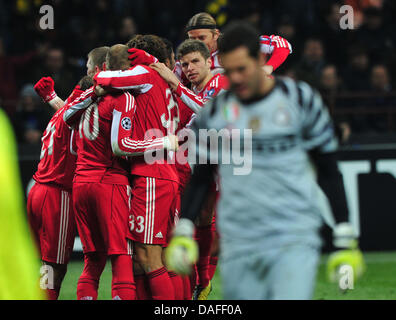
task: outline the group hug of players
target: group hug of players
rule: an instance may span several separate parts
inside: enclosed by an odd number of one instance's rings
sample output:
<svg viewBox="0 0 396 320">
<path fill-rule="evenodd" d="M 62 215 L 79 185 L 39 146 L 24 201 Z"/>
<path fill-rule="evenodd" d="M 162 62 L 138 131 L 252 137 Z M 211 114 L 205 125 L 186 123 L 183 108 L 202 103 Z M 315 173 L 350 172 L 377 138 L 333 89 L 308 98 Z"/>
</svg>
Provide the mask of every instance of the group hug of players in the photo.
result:
<svg viewBox="0 0 396 320">
<path fill-rule="evenodd" d="M 194 121 L 194 114 L 200 111 L 207 101 L 227 89 L 228 84 L 217 55 L 217 39 L 221 35 L 214 19 L 208 13 L 199 13 L 191 18 L 186 27 L 188 38 L 176 50 L 176 60 L 170 43 L 154 35 L 136 35 L 128 43 L 96 48 L 88 53 L 87 74 L 74 89 L 70 96 L 64 101 L 56 95 L 51 77 L 44 77 L 35 84 L 36 92 L 56 110 L 43 135 L 40 161 L 28 194 L 27 210 L 29 222 L 35 236 L 43 263 L 52 267 L 55 275 L 46 290 L 49 299 L 57 299 L 72 251 L 77 230 L 82 243 L 84 256 L 84 268 L 77 284 L 77 300 L 97 300 L 99 280 L 108 258 L 112 267 L 111 298 L 125 300 L 146 299 L 176 300 L 206 299 L 211 289 L 211 281 L 216 269 L 218 248 L 215 221 L 215 208 L 220 192 L 217 185 L 212 186 L 213 191 L 196 223 L 196 237 L 199 247 L 199 258 L 192 276 L 179 275 L 167 269 L 164 256 L 174 226 L 183 214 L 180 210 L 180 200 L 191 175 L 189 163 L 175 161 L 181 154 L 186 157 L 185 151 L 180 150 L 177 135 Z M 269 57 L 264 68 L 269 75 L 282 64 L 291 52 L 291 45 L 278 35 L 260 37 L 261 52 Z M 162 161 L 147 163 L 144 154 L 163 154 Z"/>
</svg>

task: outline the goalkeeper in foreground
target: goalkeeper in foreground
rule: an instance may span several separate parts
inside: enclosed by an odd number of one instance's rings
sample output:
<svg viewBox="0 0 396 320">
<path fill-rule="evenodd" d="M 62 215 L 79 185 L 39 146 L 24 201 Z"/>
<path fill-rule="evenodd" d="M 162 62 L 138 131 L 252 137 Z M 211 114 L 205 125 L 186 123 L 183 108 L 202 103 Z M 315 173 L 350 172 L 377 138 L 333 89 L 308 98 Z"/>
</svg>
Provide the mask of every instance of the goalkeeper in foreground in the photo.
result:
<svg viewBox="0 0 396 320">
<path fill-rule="evenodd" d="M 182 200 L 181 215 L 166 253 L 167 264 L 170 269 L 182 274 L 188 274 L 197 258 L 197 246 L 193 239 L 194 226 L 193 221 L 201 209 L 217 171 L 220 177 L 221 198 L 218 210 L 218 229 L 220 234 L 221 258 L 220 268 L 222 279 L 224 299 L 312 299 L 321 244 L 319 229 L 323 223 L 320 186 L 328 198 L 336 223 L 334 230 L 334 244 L 337 249 L 329 258 L 329 278 L 336 279 L 338 270 L 342 265 L 351 265 L 356 279 L 364 272 L 364 262 L 357 244 L 357 237 L 348 221 L 348 213 L 342 176 L 337 167 L 337 143 L 332 122 L 319 94 L 307 84 L 287 78 L 269 79 L 261 68 L 262 62 L 257 31 L 248 24 L 240 22 L 228 25 L 219 41 L 219 54 L 230 84 L 230 91 L 215 98 L 198 114 L 192 126 L 197 140 L 195 144 L 199 160 Z M 222 130 L 222 143 L 210 144 L 201 131 L 210 129 Z M 237 150 L 231 150 L 231 165 L 219 158 L 220 153 L 224 159 L 226 145 L 241 147 Z M 233 162 L 235 153 L 240 158 Z M 223 146 L 220 152 L 217 145 Z"/>
</svg>

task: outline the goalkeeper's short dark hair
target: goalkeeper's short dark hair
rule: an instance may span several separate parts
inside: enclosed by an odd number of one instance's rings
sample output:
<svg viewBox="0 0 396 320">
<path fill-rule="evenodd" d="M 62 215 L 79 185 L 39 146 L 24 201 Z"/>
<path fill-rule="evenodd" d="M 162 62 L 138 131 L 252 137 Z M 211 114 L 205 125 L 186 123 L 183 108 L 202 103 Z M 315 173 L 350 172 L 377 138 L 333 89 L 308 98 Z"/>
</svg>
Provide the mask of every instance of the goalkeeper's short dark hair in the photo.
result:
<svg viewBox="0 0 396 320">
<path fill-rule="evenodd" d="M 255 58 L 259 57 L 260 51 L 260 40 L 259 42 L 260 33 L 252 25 L 247 22 L 243 21 L 234 21 L 227 25 L 224 29 L 222 34 L 218 40 L 218 48 L 219 54 L 227 53 L 236 49 L 240 47 L 245 47 L 249 50 L 249 55 Z"/>
</svg>

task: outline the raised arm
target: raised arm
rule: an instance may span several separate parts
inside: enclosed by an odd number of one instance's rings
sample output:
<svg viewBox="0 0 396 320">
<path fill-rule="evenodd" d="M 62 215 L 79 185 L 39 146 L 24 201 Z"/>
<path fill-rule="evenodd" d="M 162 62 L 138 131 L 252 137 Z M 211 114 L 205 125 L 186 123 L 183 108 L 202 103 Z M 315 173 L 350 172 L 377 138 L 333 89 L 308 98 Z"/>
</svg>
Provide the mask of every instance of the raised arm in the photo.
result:
<svg viewBox="0 0 396 320">
<path fill-rule="evenodd" d="M 288 55 L 292 53 L 292 47 L 290 43 L 285 39 L 279 36 L 275 35 L 266 36 L 265 34 L 260 37 L 260 42 L 261 52 L 265 54 L 271 55 L 270 59 L 267 61 L 266 66 L 272 67 L 272 71 L 274 71 L 287 59 Z"/>
<path fill-rule="evenodd" d="M 137 93 L 145 93 L 149 91 L 153 86 L 153 81 L 149 71 L 146 69 L 149 68 L 141 65 L 134 66 L 130 69 L 122 71 L 121 70 L 115 71 L 102 71 L 94 76 L 94 83 L 104 88 L 112 88 L 118 90 L 132 90 Z"/>
</svg>

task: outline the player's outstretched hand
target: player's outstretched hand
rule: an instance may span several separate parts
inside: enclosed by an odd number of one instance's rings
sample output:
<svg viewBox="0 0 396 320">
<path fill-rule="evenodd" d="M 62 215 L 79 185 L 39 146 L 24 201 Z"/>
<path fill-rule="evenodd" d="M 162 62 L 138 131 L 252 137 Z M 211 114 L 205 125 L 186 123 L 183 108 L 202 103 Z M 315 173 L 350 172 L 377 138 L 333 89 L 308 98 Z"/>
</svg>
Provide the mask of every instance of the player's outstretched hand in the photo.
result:
<svg viewBox="0 0 396 320">
<path fill-rule="evenodd" d="M 164 138 L 164 148 L 168 150 L 169 151 L 177 151 L 179 146 L 178 139 L 179 138 L 175 135 L 169 135 Z"/>
<path fill-rule="evenodd" d="M 47 103 L 53 99 L 57 96 L 54 90 L 54 82 L 52 78 L 50 77 L 42 77 L 34 86 L 34 88 L 38 95 L 42 98 L 45 103 Z"/>
<path fill-rule="evenodd" d="M 150 65 L 151 68 L 159 73 L 159 74 L 169 85 L 172 89 L 172 90 L 176 90 L 180 82 L 176 75 L 163 63 L 155 63 Z"/>
<path fill-rule="evenodd" d="M 135 48 L 131 48 L 127 50 L 130 54 L 128 58 L 130 61 L 131 66 L 140 65 L 138 64 L 145 65 L 150 65 L 150 64 L 158 62 L 158 59 L 145 51 L 140 49 Z"/>
<path fill-rule="evenodd" d="M 366 268 L 362 252 L 359 250 L 358 245 L 357 237 L 354 232 L 352 226 L 348 223 L 340 223 L 334 227 L 333 234 L 333 245 L 340 250 L 338 250 L 330 254 L 327 263 L 327 277 L 330 282 L 336 282 L 340 276 L 340 269 L 344 266 L 349 266 L 353 273 L 353 279 L 354 281 L 360 278 L 364 273 Z"/>
<path fill-rule="evenodd" d="M 185 275 L 189 275 L 192 271 L 192 267 L 198 259 L 198 246 L 196 242 L 193 238 L 194 226 L 191 220 L 181 218 L 175 228 L 173 236 L 165 252 L 165 256 L 166 262 L 168 269 L 173 271 L 179 274 Z"/>
</svg>

